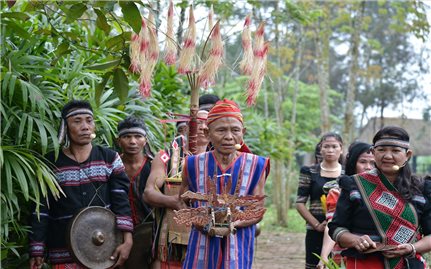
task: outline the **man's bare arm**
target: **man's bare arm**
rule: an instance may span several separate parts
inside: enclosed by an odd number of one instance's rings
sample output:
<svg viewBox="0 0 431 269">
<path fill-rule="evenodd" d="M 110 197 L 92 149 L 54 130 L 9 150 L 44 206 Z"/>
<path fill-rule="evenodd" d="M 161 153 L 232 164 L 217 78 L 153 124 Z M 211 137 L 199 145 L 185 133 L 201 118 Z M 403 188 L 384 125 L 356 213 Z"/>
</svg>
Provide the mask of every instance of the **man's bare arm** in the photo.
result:
<svg viewBox="0 0 431 269">
<path fill-rule="evenodd" d="M 165 164 L 163 162 L 160 157 L 160 152 L 155 157 L 152 163 L 151 170 L 149 177 L 146 184 L 143 197 L 144 201 L 154 207 L 158 207 L 169 208 L 177 210 L 185 207 L 184 203 L 181 201 L 177 195 L 170 196 L 162 193 L 161 190 L 165 182 L 166 174 Z"/>
<path fill-rule="evenodd" d="M 185 163 L 184 166 L 182 170 L 182 180 L 181 187 L 179 195 L 180 196 L 184 193 L 189 190 L 188 181 L 185 170 L 187 169 Z"/>
</svg>

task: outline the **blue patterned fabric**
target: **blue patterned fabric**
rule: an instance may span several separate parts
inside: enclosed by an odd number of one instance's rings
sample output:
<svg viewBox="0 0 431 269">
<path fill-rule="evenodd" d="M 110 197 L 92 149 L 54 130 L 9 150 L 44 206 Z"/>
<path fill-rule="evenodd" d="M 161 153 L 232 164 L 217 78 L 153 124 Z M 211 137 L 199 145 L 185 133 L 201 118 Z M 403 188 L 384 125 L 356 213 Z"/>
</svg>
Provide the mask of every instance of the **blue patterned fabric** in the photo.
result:
<svg viewBox="0 0 431 269">
<path fill-rule="evenodd" d="M 188 157 L 186 161 L 186 172 L 190 190 L 194 192 L 204 193 L 208 193 L 207 177 L 213 178 L 217 174 L 216 188 L 219 195 L 228 184 L 228 180 L 232 180 L 231 187 L 229 193 L 234 194 L 238 180 L 240 180 L 239 196 L 244 196 L 253 194 L 260 180 L 266 180 L 268 169 L 269 159 L 248 153 L 243 153 L 232 162 L 228 169 L 224 170 L 218 165 L 212 152 L 207 152 L 197 155 Z M 251 268 L 253 259 L 254 249 L 254 243 L 255 225 L 243 228 L 238 228 L 236 234 L 231 234 L 227 237 L 221 238 L 208 236 L 193 227 L 191 233 L 187 250 L 186 258 L 183 264 L 183 268 Z M 205 202 L 194 202 L 193 207 L 203 206 Z"/>
</svg>

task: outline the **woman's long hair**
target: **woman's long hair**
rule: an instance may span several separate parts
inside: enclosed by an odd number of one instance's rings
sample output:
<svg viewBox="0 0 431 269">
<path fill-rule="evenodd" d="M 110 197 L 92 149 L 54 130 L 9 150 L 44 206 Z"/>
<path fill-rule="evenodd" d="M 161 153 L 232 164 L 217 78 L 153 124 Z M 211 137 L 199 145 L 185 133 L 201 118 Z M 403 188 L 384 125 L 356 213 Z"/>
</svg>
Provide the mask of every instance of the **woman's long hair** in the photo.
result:
<svg viewBox="0 0 431 269">
<path fill-rule="evenodd" d="M 422 192 L 423 182 L 420 178 L 412 174 L 411 168 L 408 162 L 406 165 L 400 168 L 397 178 L 394 185 L 403 198 L 407 200 L 407 201 L 411 201 L 414 195 L 420 194 Z M 383 138 L 395 138 L 404 141 L 409 142 L 409 136 L 406 130 L 400 127 L 396 126 L 386 126 L 379 130 L 375 135 L 373 139 L 373 145 L 379 140 Z"/>
</svg>

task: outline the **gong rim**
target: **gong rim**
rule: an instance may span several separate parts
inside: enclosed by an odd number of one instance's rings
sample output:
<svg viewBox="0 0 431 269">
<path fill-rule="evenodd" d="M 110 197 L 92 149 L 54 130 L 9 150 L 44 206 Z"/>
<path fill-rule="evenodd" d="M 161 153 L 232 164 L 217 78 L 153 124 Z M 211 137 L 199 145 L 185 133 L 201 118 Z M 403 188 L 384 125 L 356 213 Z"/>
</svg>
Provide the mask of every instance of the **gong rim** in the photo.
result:
<svg viewBox="0 0 431 269">
<path fill-rule="evenodd" d="M 84 266 L 93 269 L 103 269 L 108 268 L 114 265 L 116 261 L 109 259 L 117 246 L 122 243 L 122 234 L 116 227 L 116 218 L 114 213 L 105 207 L 95 206 L 85 208 L 77 213 L 70 224 L 68 232 L 68 241 L 70 250 L 75 259 Z"/>
</svg>

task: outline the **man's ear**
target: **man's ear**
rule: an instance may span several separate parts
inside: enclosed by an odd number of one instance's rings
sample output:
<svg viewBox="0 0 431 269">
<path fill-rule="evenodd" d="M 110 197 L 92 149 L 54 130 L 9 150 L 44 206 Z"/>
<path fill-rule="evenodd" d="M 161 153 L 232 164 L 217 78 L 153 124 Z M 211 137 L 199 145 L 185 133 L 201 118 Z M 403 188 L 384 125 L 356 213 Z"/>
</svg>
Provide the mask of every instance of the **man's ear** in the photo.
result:
<svg viewBox="0 0 431 269">
<path fill-rule="evenodd" d="M 242 134 L 245 135 L 247 128 L 245 126 L 242 131 Z"/>
</svg>

